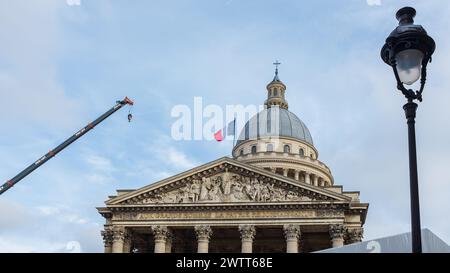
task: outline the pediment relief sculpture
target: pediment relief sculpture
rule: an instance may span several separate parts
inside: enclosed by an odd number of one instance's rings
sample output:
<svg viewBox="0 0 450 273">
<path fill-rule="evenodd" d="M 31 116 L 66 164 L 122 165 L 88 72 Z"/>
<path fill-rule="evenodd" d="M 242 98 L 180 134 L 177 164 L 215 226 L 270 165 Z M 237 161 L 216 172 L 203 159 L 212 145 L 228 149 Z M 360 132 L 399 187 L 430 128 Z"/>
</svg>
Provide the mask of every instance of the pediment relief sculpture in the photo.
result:
<svg viewBox="0 0 450 273">
<path fill-rule="evenodd" d="M 125 203 L 141 204 L 164 203 L 205 203 L 250 202 L 274 202 L 297 201 L 310 201 L 314 199 L 322 199 L 327 197 L 317 195 L 306 191 L 299 187 L 284 187 L 267 182 L 260 178 L 246 176 L 230 172 L 224 172 L 208 177 L 203 177 L 190 180 L 176 189 L 169 190 L 165 192 L 157 191 L 150 191 L 146 193 L 144 198 L 132 198 L 131 201 L 125 201 Z"/>
</svg>

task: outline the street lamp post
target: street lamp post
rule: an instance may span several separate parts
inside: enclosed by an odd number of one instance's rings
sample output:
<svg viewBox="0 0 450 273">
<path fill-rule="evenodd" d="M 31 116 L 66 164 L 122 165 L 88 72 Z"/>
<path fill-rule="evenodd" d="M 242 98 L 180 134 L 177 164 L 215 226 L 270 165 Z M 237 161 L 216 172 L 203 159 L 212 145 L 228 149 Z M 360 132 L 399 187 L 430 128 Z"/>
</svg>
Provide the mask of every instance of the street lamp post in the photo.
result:
<svg viewBox="0 0 450 273">
<path fill-rule="evenodd" d="M 399 22 L 399 26 L 395 28 L 386 40 L 386 42 L 381 51 L 381 57 L 383 61 L 392 67 L 397 83 L 397 87 L 407 99 L 407 103 L 403 106 L 406 116 L 408 127 L 409 159 L 411 219 L 412 253 L 422 253 L 420 220 L 419 197 L 416 150 L 415 127 L 415 123 L 416 111 L 418 106 L 414 101 L 422 102 L 422 94 L 426 80 L 426 68 L 428 63 L 431 62 L 432 55 L 435 49 L 435 43 L 422 26 L 413 24 L 416 13 L 415 9 L 410 7 L 404 7 L 397 12 L 396 17 Z M 420 79 L 420 88 L 416 91 L 406 88 L 403 84 L 411 85 Z"/>
</svg>

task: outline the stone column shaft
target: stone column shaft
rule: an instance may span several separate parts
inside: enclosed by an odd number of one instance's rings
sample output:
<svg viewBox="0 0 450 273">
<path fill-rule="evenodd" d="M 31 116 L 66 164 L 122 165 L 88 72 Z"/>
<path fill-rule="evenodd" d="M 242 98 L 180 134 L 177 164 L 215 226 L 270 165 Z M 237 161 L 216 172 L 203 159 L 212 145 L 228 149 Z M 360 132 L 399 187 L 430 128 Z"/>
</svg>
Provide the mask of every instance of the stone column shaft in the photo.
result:
<svg viewBox="0 0 450 273">
<path fill-rule="evenodd" d="M 314 185 L 315 186 L 319 186 L 318 181 L 318 176 L 316 175 L 314 175 L 314 183 L 313 181 Z"/>
<path fill-rule="evenodd" d="M 104 244 L 104 252 L 107 253 L 112 253 L 113 237 L 113 231 L 109 228 L 105 228 L 105 230 L 100 232 L 103 238 Z"/>
<path fill-rule="evenodd" d="M 112 252 L 115 253 L 123 253 L 124 242 L 125 238 L 125 228 L 123 227 L 113 227 L 113 237 Z"/>
<path fill-rule="evenodd" d="M 346 226 L 341 224 L 337 224 L 335 225 L 330 225 L 329 230 L 330 237 L 333 249 L 335 247 L 342 247 L 344 244 L 344 237 L 347 230 Z"/>
<path fill-rule="evenodd" d="M 105 245 L 104 249 L 104 253 L 112 253 L 112 244 L 110 245 Z"/>
<path fill-rule="evenodd" d="M 342 238 L 334 238 L 330 241 L 332 241 L 332 246 L 333 248 L 340 247 L 344 246 L 344 239 Z"/>
<path fill-rule="evenodd" d="M 123 249 L 123 253 L 130 253 L 131 251 L 131 236 L 130 232 L 126 232 L 128 233 L 125 233 L 124 244 Z"/>
<path fill-rule="evenodd" d="M 298 181 L 299 179 L 299 173 L 301 173 L 297 170 L 295 170 L 295 174 L 294 172 L 295 176 L 294 179 Z"/>
<path fill-rule="evenodd" d="M 311 184 L 310 178 L 310 174 L 306 172 L 305 175 L 305 183 L 310 184 Z"/>
<path fill-rule="evenodd" d="M 204 225 L 198 225 L 200 226 L 195 226 L 195 230 L 198 243 L 198 247 L 197 252 L 200 253 L 208 253 L 209 249 L 209 240 L 212 234 L 212 230 L 210 226 Z"/>
<path fill-rule="evenodd" d="M 252 247 L 255 234 L 255 227 L 252 225 L 241 225 L 240 224 L 239 229 L 241 236 L 241 252 L 244 253 L 252 253 Z"/>
<path fill-rule="evenodd" d="M 161 239 L 157 239 L 159 240 L 155 240 L 154 247 L 154 253 L 165 253 L 165 250 L 166 244 L 165 240 Z"/>
<path fill-rule="evenodd" d="M 298 253 L 298 247 L 299 249 L 298 243 L 300 235 L 300 229 L 299 225 L 295 225 L 292 224 L 288 225 L 284 225 L 283 227 L 286 240 L 286 252 L 289 253 Z"/>
<path fill-rule="evenodd" d="M 117 240 L 116 242 L 116 239 L 113 243 L 112 249 L 112 253 L 123 253 L 123 240 Z"/>
<path fill-rule="evenodd" d="M 287 178 L 288 174 L 288 169 L 283 169 L 283 176 L 286 176 Z"/>
<path fill-rule="evenodd" d="M 168 231 L 167 226 L 152 226 L 151 229 L 154 236 L 154 253 L 165 253 L 166 251 L 166 242 Z"/>
</svg>

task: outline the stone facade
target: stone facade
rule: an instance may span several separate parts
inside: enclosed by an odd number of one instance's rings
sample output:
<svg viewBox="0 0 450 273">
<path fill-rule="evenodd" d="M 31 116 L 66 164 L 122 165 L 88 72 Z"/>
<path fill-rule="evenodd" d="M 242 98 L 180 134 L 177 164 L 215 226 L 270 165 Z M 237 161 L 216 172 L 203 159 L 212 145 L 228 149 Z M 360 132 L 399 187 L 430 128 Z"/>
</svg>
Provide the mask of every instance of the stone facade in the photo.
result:
<svg viewBox="0 0 450 273">
<path fill-rule="evenodd" d="M 259 134 L 256 139 L 246 138 L 239 141 L 233 149 L 233 158 L 225 157 L 136 190 L 119 190 L 105 202 L 106 206 L 97 209 L 106 220 L 102 235 L 106 252 L 154 252 L 159 253 L 182 252 L 241 252 L 245 253 L 260 252 L 309 252 L 361 241 L 368 207 L 368 203 L 360 203 L 359 192 L 345 192 L 341 186 L 335 185 L 330 169 L 318 159 L 318 152 L 312 143 L 312 139 L 305 125 L 289 111 L 285 96 L 286 87 L 278 78 L 278 74 L 267 87 L 268 92 L 267 107 L 281 107 L 288 118 L 280 118 L 282 134 L 278 136 Z"/>
<path fill-rule="evenodd" d="M 360 203 L 355 192 L 345 193 L 340 186 L 332 190 L 302 182 L 283 176 L 225 157 L 176 176 L 136 190 L 120 191 L 106 202 L 106 206 L 97 209 L 106 219 L 105 229 L 102 233 L 106 252 L 208 252 L 212 245 L 215 252 L 290 252 L 294 253 L 299 251 L 308 252 L 360 241 L 362 237 L 362 226 L 365 220 L 368 204 Z M 230 249 L 226 250 L 226 244 L 221 242 L 232 242 Z M 266 243 L 274 248 L 266 247 Z"/>
</svg>

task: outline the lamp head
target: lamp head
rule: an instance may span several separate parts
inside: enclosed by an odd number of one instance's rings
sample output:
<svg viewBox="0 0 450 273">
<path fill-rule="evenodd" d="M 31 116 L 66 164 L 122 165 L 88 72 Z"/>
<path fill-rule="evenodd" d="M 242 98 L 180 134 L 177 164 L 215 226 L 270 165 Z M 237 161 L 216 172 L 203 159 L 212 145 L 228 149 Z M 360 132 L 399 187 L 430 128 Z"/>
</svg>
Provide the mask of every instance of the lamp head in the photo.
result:
<svg viewBox="0 0 450 273">
<path fill-rule="evenodd" d="M 404 7 L 396 12 L 396 17 L 399 22 L 399 24 L 391 33 L 387 38 L 385 43 L 381 51 L 381 57 L 385 63 L 393 67 L 398 83 L 402 85 L 404 84 L 411 85 L 422 77 L 424 82 L 426 67 L 430 61 L 435 49 L 435 41 L 430 37 L 422 26 L 414 24 L 414 18 L 416 14 L 416 10 L 411 7 Z"/>
</svg>

